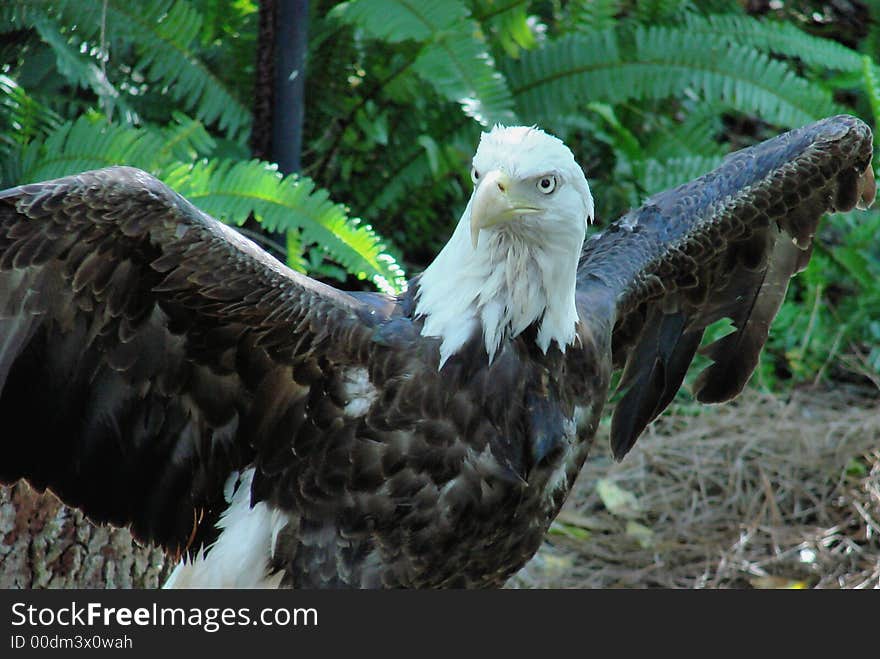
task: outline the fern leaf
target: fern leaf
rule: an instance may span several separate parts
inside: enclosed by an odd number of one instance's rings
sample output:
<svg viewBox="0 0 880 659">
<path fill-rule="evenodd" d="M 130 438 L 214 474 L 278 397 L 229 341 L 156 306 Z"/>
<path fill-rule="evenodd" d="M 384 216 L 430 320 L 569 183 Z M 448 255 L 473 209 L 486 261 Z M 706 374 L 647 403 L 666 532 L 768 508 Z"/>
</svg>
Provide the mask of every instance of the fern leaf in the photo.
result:
<svg viewBox="0 0 880 659">
<path fill-rule="evenodd" d="M 86 170 L 95 169 L 118 164 L 126 164 L 153 172 L 157 171 L 157 154 L 161 154 L 165 137 L 162 131 L 107 124 L 82 117 L 76 121 L 63 124 L 43 140 L 39 139 L 33 141 L 22 151 L 20 184 L 56 178 Z"/>
<path fill-rule="evenodd" d="M 661 161 L 650 159 L 644 162 L 640 184 L 646 194 L 653 194 L 674 187 L 692 180 L 716 168 L 722 162 L 722 156 L 689 156 Z"/>
<path fill-rule="evenodd" d="M 35 21 L 46 16 L 53 11 L 51 5 L 23 0 L 4 0 L 0 5 L 0 31 L 10 31 L 30 28 L 34 27 Z"/>
<path fill-rule="evenodd" d="M 391 43 L 407 40 L 426 41 L 434 37 L 437 32 L 447 29 L 467 18 L 468 14 L 467 8 L 459 2 L 433 2 L 427 3 L 416 0 L 354 0 L 335 7 L 331 14 L 350 24 L 359 26 L 375 38 Z"/>
<path fill-rule="evenodd" d="M 196 55 L 193 42 L 201 26 L 201 17 L 192 6 L 179 0 L 154 23 L 139 10 L 123 0 L 111 0 L 120 20 L 136 22 L 145 37 L 145 43 L 139 46 L 138 50 L 143 59 L 139 65 L 146 68 L 150 79 L 161 83 L 168 88 L 168 93 L 205 124 L 217 123 L 218 127 L 231 137 L 243 139 L 249 131 L 251 118 L 250 112 L 225 85 Z"/>
<path fill-rule="evenodd" d="M 119 109 L 130 125 L 139 120 L 136 114 L 103 72 L 97 60 L 104 55 L 93 48 L 85 54 L 78 41 L 72 37 L 62 34 L 57 23 L 46 16 L 36 16 L 33 23 L 41 39 L 51 48 L 55 55 L 58 72 L 67 79 L 72 86 L 90 90 L 101 100 L 105 114 L 109 117 L 113 115 L 115 108 Z"/>
<path fill-rule="evenodd" d="M 479 127 L 470 122 L 451 127 L 440 148 L 444 151 L 442 157 L 437 157 L 436 161 L 443 164 L 435 169 L 431 165 L 431 154 L 424 144 L 431 138 L 424 136 L 414 139 L 406 148 L 402 146 L 394 153 L 387 169 L 388 174 L 382 181 L 380 189 L 373 194 L 372 201 L 363 213 L 366 217 L 375 218 L 405 198 L 405 193 L 417 187 L 432 184 L 449 184 L 450 174 L 460 167 L 469 183 L 467 163 L 479 138 Z"/>
<path fill-rule="evenodd" d="M 365 215 L 369 217 L 375 217 L 402 197 L 406 191 L 422 184 L 431 178 L 431 169 L 428 156 L 421 144 L 415 144 L 405 153 L 401 155 L 400 161 L 392 168 L 392 172 L 388 179 L 384 181 L 380 193 L 374 196 L 373 201 L 365 211 Z"/>
<path fill-rule="evenodd" d="M 637 138 L 620 120 L 612 107 L 605 104 L 593 102 L 588 105 L 588 109 L 600 117 L 608 128 L 608 143 L 612 145 L 616 151 L 623 154 L 631 160 L 644 160 L 643 150 Z"/>
<path fill-rule="evenodd" d="M 405 283 L 404 273 L 393 257 L 386 253 L 384 245 L 370 226 L 348 216 L 344 207 L 331 201 L 327 192 L 316 187 L 312 179 L 294 176 L 282 177 L 272 165 L 259 161 L 236 161 L 222 160 L 211 162 L 199 161 L 190 165 L 181 165 L 165 172 L 163 178 L 168 184 L 205 211 L 225 221 L 242 225 L 252 213 L 270 231 L 302 233 L 301 245 L 312 241 L 349 272 L 362 279 L 368 278 L 381 289 L 392 293 L 400 291 Z M 288 256 L 293 266 L 301 265 L 301 253 Z"/>
<path fill-rule="evenodd" d="M 702 16 L 691 13 L 686 16 L 687 29 L 693 34 L 720 40 L 728 43 L 755 47 L 767 52 L 799 59 L 805 64 L 827 70 L 856 71 L 860 70 L 861 60 L 859 53 L 833 40 L 810 35 L 789 22 L 760 20 L 755 18 L 730 14 Z"/>
<path fill-rule="evenodd" d="M 695 9 L 703 15 L 730 14 L 743 11 L 741 0 L 701 0 L 695 4 Z"/>
<path fill-rule="evenodd" d="M 21 153 L 21 169 L 18 184 L 56 178 L 86 170 L 121 164 L 137 167 L 156 174 L 176 163 L 190 161 L 213 154 L 215 143 L 201 123 L 176 112 L 174 122 L 161 128 L 151 127 L 136 128 L 128 126 L 110 124 L 85 117 L 60 125 L 43 138 L 35 139 L 28 143 Z"/>
<path fill-rule="evenodd" d="M 0 188 L 10 187 L 21 179 L 21 163 L 22 151 L 30 141 L 44 137 L 56 129 L 61 123 L 60 117 L 52 110 L 33 98 L 15 81 L 4 75 L 0 75 Z"/>
<path fill-rule="evenodd" d="M 308 178 L 292 176 L 283 178 L 272 165 L 263 162 L 220 159 L 210 162 L 205 159 L 190 160 L 212 150 L 213 142 L 199 123 L 179 114 L 174 125 L 163 129 L 97 124 L 84 117 L 61 126 L 43 140 L 34 140 L 23 150 L 21 183 L 43 180 L 117 164 L 127 164 L 152 172 L 204 210 L 221 219 L 241 225 L 253 213 L 270 231 L 297 232 L 297 237 L 290 242 L 303 250 L 305 243 L 313 243 L 348 271 L 360 278 L 368 278 L 385 291 L 398 292 L 405 284 L 404 274 L 371 227 L 349 216 L 345 208 L 330 201 L 328 193 Z M 302 267 L 302 253 L 291 253 L 288 259 L 294 267 Z"/>
<path fill-rule="evenodd" d="M 537 40 L 530 24 L 528 10 L 529 0 L 471 0 L 472 15 L 494 39 L 498 41 L 507 55 L 511 57 L 518 57 L 521 50 L 529 50 L 537 46 Z"/>
<path fill-rule="evenodd" d="M 645 25 L 656 25 L 677 22 L 683 17 L 694 10 L 694 3 L 690 0 L 641 0 L 634 2 L 632 8 L 633 18 L 638 22 Z"/>
<path fill-rule="evenodd" d="M 75 62 L 62 46 L 67 42 L 67 48 L 94 47 L 100 38 L 103 23 L 108 41 L 124 38 L 133 45 L 138 58 L 134 68 L 142 70 L 159 93 L 166 93 L 199 119 L 208 124 L 214 123 L 230 137 L 243 140 L 250 126 L 250 112 L 198 56 L 196 39 L 203 19 L 191 2 L 184 0 L 62 0 L 51 3 L 36 3 L 26 0 L 8 0 L 9 5 L 0 13 L 18 26 L 37 27 L 56 51 L 60 69 L 79 83 L 86 83 L 94 88 L 106 81 L 90 81 L 90 74 Z M 56 36 L 57 25 L 76 25 L 76 34 Z M 55 33 L 48 27 L 54 24 Z"/>
<path fill-rule="evenodd" d="M 372 37 L 391 42 L 413 40 L 422 43 L 423 47 L 413 66 L 414 70 L 443 97 L 459 103 L 465 113 L 483 125 L 498 123 L 516 123 L 512 98 L 504 77 L 497 71 L 483 39 L 479 38 L 479 26 L 469 18 L 468 8 L 457 0 L 440 3 L 420 3 L 413 0 L 357 0 L 338 7 L 332 13 L 345 22 L 359 26 Z"/>
<path fill-rule="evenodd" d="M 647 157 L 662 161 L 689 155 L 710 156 L 721 156 L 727 151 L 719 139 L 724 131 L 721 118 L 725 108 L 707 102 L 703 102 L 690 109 L 686 117 L 679 122 L 663 121 L 662 117 L 645 148 Z"/>
<path fill-rule="evenodd" d="M 592 101 L 615 104 L 631 96 L 615 75 L 615 69 L 621 68 L 622 60 L 616 32 L 609 30 L 562 37 L 539 49 L 525 53 L 517 62 L 508 62 L 505 71 L 521 116 L 529 122 L 545 119 L 552 115 L 565 114 L 576 111 L 587 102 Z"/>
<path fill-rule="evenodd" d="M 0 75 L 0 125 L 9 127 L 9 132 L 0 132 L 0 140 L 6 143 L 12 143 L 25 144 L 33 139 L 44 135 L 57 128 L 61 121 L 59 116 L 52 110 L 34 99 L 14 80 L 4 75 Z"/>
<path fill-rule="evenodd" d="M 878 78 L 877 68 L 870 56 L 866 55 L 862 57 L 862 72 L 864 84 L 875 126 L 879 125 L 880 117 L 880 82 Z"/>
<path fill-rule="evenodd" d="M 161 149 L 156 155 L 156 163 L 164 163 L 170 161 L 177 161 L 188 162 L 199 158 L 211 156 L 216 148 L 216 141 L 207 131 L 201 122 L 178 112 L 172 113 L 173 121 L 162 128 L 163 136 L 163 143 Z"/>
<path fill-rule="evenodd" d="M 414 69 L 422 78 L 431 82 L 440 95 L 459 103 L 466 114 L 485 126 L 490 126 L 496 123 L 513 124 L 518 121 L 512 109 L 513 101 L 503 76 L 495 70 L 494 63 L 485 50 L 485 45 L 477 41 L 469 34 L 456 31 L 445 32 L 435 42 L 428 43 L 414 64 Z"/>
<path fill-rule="evenodd" d="M 594 0 L 590 2 L 571 2 L 569 8 L 569 13 L 566 28 L 578 31 L 599 31 L 611 28 L 616 25 L 616 17 L 622 10 L 622 0 Z"/>
<path fill-rule="evenodd" d="M 751 47 L 725 44 L 707 36 L 693 35 L 684 27 L 639 28 L 632 35 L 634 47 L 624 50 L 620 45 L 620 37 L 614 30 L 564 37 L 539 50 L 524 54 L 520 61 L 511 63 L 506 72 L 522 116 L 531 121 L 545 120 L 564 112 L 575 112 L 588 100 L 614 104 L 629 100 L 658 100 L 693 95 L 705 101 L 760 116 L 767 121 L 782 126 L 796 126 L 844 110 L 832 101 L 828 91 L 799 77 L 783 62 L 773 59 Z"/>
<path fill-rule="evenodd" d="M 637 29 L 636 38 L 638 62 L 633 63 L 640 75 L 638 81 L 647 96 L 657 98 L 682 94 L 689 90 L 699 91 L 704 99 L 722 103 L 739 111 L 755 113 L 767 121 L 781 126 L 798 126 L 825 116 L 846 111 L 834 103 L 828 91 L 797 76 L 789 66 L 747 46 L 725 45 L 716 39 L 692 34 L 688 29 L 676 28 Z"/>
</svg>

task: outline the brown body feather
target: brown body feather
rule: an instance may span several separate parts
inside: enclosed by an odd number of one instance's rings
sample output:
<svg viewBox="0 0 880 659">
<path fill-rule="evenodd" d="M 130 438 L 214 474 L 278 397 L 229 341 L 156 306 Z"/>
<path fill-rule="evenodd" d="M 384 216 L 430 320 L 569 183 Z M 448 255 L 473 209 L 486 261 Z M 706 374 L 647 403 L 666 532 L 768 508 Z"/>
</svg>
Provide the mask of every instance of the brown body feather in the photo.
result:
<svg viewBox="0 0 880 659">
<path fill-rule="evenodd" d="M 733 155 L 714 173 L 653 198 L 584 246 L 578 278 L 579 342 L 563 355 L 554 345 L 545 356 L 535 345 L 535 327 L 504 344 L 490 365 L 478 336 L 438 370 L 438 340 L 421 337 L 410 296 L 397 300 L 378 295 L 344 293 L 292 272 L 143 172 L 115 167 L 0 192 L 0 421 L 28 431 L 4 438 L 0 480 L 26 479 L 86 511 L 95 521 L 130 526 L 137 536 L 179 553 L 211 542 L 224 506 L 223 485 L 231 472 L 254 467 L 252 498 L 284 513 L 268 569 L 280 571 L 289 586 L 499 586 L 535 552 L 584 461 L 607 397 L 612 368 L 624 366 L 624 395 L 615 412 L 611 441 L 618 457 L 630 449 L 645 426 L 665 408 L 680 385 L 707 324 L 731 316 L 738 331 L 706 350 L 716 363 L 697 381 L 700 400 L 723 401 L 739 393 L 752 371 L 791 276 L 805 265 L 820 215 L 873 199 L 870 129 L 852 117 L 834 117 Z"/>
</svg>

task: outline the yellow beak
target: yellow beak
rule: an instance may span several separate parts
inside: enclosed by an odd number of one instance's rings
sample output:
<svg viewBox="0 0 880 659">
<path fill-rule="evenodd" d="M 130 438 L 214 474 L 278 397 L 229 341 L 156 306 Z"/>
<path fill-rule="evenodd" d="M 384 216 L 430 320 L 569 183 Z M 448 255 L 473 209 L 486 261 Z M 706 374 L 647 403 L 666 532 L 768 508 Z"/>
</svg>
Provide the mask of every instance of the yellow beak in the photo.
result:
<svg viewBox="0 0 880 659">
<path fill-rule="evenodd" d="M 496 169 L 487 173 L 480 183 L 474 195 L 471 206 L 471 236 L 473 247 L 476 248 L 480 230 L 519 218 L 525 215 L 540 212 L 538 208 L 518 203 L 511 197 L 511 179 L 503 172 Z"/>
</svg>

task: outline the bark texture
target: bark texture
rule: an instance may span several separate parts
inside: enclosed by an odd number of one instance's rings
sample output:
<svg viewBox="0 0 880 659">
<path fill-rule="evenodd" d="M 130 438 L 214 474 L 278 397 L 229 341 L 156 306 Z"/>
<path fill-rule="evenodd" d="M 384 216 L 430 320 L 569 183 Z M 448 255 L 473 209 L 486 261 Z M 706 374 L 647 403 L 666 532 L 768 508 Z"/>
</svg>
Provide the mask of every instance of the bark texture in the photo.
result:
<svg viewBox="0 0 880 659">
<path fill-rule="evenodd" d="M 161 585 L 173 564 L 158 547 L 145 547 L 134 541 L 128 531 L 107 525 L 95 526 L 80 512 L 64 505 L 49 491 L 39 493 L 22 481 L 12 486 L 0 488 L 0 588 L 155 588 Z"/>
</svg>

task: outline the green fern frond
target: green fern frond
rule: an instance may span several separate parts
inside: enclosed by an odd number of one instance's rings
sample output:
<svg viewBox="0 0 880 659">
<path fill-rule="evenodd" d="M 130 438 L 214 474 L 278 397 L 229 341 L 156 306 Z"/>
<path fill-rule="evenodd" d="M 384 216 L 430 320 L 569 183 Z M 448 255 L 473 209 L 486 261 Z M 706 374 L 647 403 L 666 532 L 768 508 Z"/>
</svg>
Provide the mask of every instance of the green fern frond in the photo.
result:
<svg viewBox="0 0 880 659">
<path fill-rule="evenodd" d="M 194 41 L 201 27 L 201 17 L 189 4 L 178 0 L 155 22 L 142 15 L 141 10 L 122 0 L 111 0 L 121 20 L 138 21 L 138 29 L 143 31 L 145 41 L 138 49 L 142 59 L 138 65 L 147 69 L 149 79 L 160 82 L 168 88 L 168 93 L 182 104 L 184 108 L 206 124 L 217 123 L 220 130 L 233 137 L 244 139 L 250 129 L 251 113 L 214 73 L 210 71 L 196 54 Z"/>
<path fill-rule="evenodd" d="M 702 16 L 691 13 L 686 16 L 686 27 L 692 34 L 709 37 L 729 43 L 756 47 L 763 51 L 801 60 L 804 64 L 825 70 L 856 71 L 860 69 L 861 62 L 859 53 L 833 40 L 810 35 L 789 22 L 764 20 L 733 14 Z"/>
<path fill-rule="evenodd" d="M 47 15 L 53 11 L 51 3 L 21 0 L 4 0 L 0 5 L 0 32 L 4 32 L 32 28 L 36 20 Z"/>
<path fill-rule="evenodd" d="M 212 154 L 215 143 L 200 122 L 175 112 L 174 122 L 161 128 L 151 127 L 138 128 L 111 124 L 85 117 L 59 126 L 44 138 L 34 139 L 22 149 L 18 184 L 56 178 L 82 171 L 121 164 L 137 167 L 156 174 L 180 161 L 188 162 Z"/>
<path fill-rule="evenodd" d="M 692 180 L 716 168 L 722 161 L 722 156 L 689 156 L 678 158 L 674 158 L 664 161 L 649 159 L 643 163 L 642 172 L 640 183 L 645 193 L 650 195 L 674 187 Z"/>
<path fill-rule="evenodd" d="M 832 101 L 828 91 L 797 76 L 786 64 L 750 47 L 725 44 L 706 36 L 692 35 L 686 28 L 674 27 L 639 28 L 632 34 L 633 48 L 622 49 L 619 36 L 614 30 L 564 37 L 539 50 L 526 53 L 520 61 L 511 63 L 506 72 L 522 115 L 532 121 L 550 118 L 562 112 L 574 112 L 586 102 L 593 101 L 615 104 L 630 100 L 660 100 L 690 95 L 743 112 L 757 114 L 767 121 L 782 126 L 796 126 L 844 110 Z"/>
<path fill-rule="evenodd" d="M 451 30 L 442 35 L 435 41 L 427 44 L 414 65 L 414 70 L 424 79 L 430 81 L 441 96 L 459 103 L 466 114 L 485 126 L 490 126 L 496 123 L 513 124 L 518 122 L 512 109 L 513 100 L 504 78 L 495 68 L 492 59 L 488 56 L 484 44 L 473 39 L 469 34 Z"/>
<path fill-rule="evenodd" d="M 22 151 L 30 141 L 44 137 L 56 129 L 61 123 L 60 117 L 52 110 L 33 98 L 14 80 L 4 75 L 0 75 L 0 189 L 14 185 L 20 180 L 21 174 L 20 168 Z"/>
<path fill-rule="evenodd" d="M 637 137 L 622 123 L 612 107 L 606 104 L 594 102 L 587 105 L 589 110 L 598 115 L 606 128 L 605 133 L 607 143 L 613 147 L 615 151 L 634 161 L 643 160 L 645 155 Z"/>
<path fill-rule="evenodd" d="M 458 172 L 463 174 L 469 183 L 469 159 L 479 139 L 479 127 L 470 122 L 452 128 L 439 144 L 443 152 L 442 157 L 435 157 L 436 161 L 443 163 L 441 167 L 432 167 L 432 157 L 426 145 L 432 139 L 426 135 L 417 137 L 404 147 L 400 145 L 389 154 L 391 159 L 386 168 L 387 174 L 382 180 L 380 189 L 375 192 L 369 205 L 364 212 L 365 217 L 375 218 L 385 211 L 406 200 L 406 192 L 420 186 L 445 179 L 448 185 L 450 176 Z"/>
<path fill-rule="evenodd" d="M 138 53 L 142 58 L 136 66 L 146 70 L 148 79 L 162 85 L 171 97 L 181 102 L 183 107 L 206 124 L 214 123 L 229 136 L 243 139 L 248 131 L 251 118 L 248 110 L 218 76 L 208 69 L 196 52 L 197 40 L 202 20 L 197 11 L 185 1 L 177 0 L 165 11 L 162 6 L 168 2 L 150 0 L 156 5 L 150 12 L 141 7 L 134 7 L 124 0 L 111 0 L 108 9 L 112 9 L 116 19 L 112 25 L 119 27 L 123 24 L 132 25 L 130 37 L 134 39 Z"/>
<path fill-rule="evenodd" d="M 798 126 L 822 117 L 846 111 L 833 102 L 829 91 L 800 77 L 787 65 L 747 46 L 725 45 L 714 38 L 695 35 L 685 28 L 653 28 L 636 30 L 637 57 L 640 61 L 633 64 L 641 73 L 635 87 L 641 85 L 644 97 L 661 98 L 696 91 L 705 99 L 724 104 L 736 110 L 758 114 L 764 120 L 781 126 Z"/>
<path fill-rule="evenodd" d="M 101 101 L 104 112 L 108 117 L 113 116 L 114 110 L 118 108 L 129 124 L 135 123 L 138 119 L 137 115 L 106 76 L 99 65 L 99 58 L 103 56 L 95 47 L 84 53 L 77 40 L 59 31 L 59 24 L 46 16 L 36 16 L 33 23 L 40 37 L 52 50 L 55 55 L 58 72 L 74 87 L 91 90 Z"/>
<path fill-rule="evenodd" d="M 168 184 L 205 211 L 225 221 L 242 225 L 252 213 L 270 231 L 301 232 L 300 246 L 313 241 L 335 261 L 359 278 L 369 279 L 381 289 L 391 293 L 398 292 L 405 284 L 404 272 L 393 258 L 387 254 L 380 239 L 370 226 L 348 216 L 345 207 L 330 201 L 327 191 L 316 187 L 311 179 L 294 176 L 282 177 L 273 166 L 261 161 L 234 161 L 223 160 L 211 162 L 199 161 L 193 164 L 177 166 L 165 172 L 163 178 Z M 302 254 L 288 256 L 292 265 L 301 267 Z"/>
<path fill-rule="evenodd" d="M 723 134 L 722 116 L 725 108 L 706 102 L 702 102 L 695 105 L 681 121 L 664 120 L 659 118 L 658 124 L 645 148 L 646 156 L 658 160 L 668 160 L 675 157 L 682 157 L 687 155 L 722 156 L 726 150 L 718 137 Z"/>
<path fill-rule="evenodd" d="M 184 0 L 61 0 L 53 2 L 36 2 L 32 0 L 10 0 L 0 15 L 21 27 L 36 27 L 49 36 L 48 42 L 56 51 L 61 72 L 71 76 L 74 84 L 87 83 L 101 95 L 102 89 L 89 79 L 89 73 L 73 61 L 66 50 L 98 47 L 103 23 L 108 42 L 124 39 L 132 45 L 137 56 L 133 69 L 144 71 L 149 82 L 155 86 L 157 92 L 169 95 L 206 124 L 216 123 L 229 136 L 243 140 L 250 125 L 250 112 L 206 65 L 199 56 L 197 50 L 202 18 L 192 4 Z M 63 42 L 46 26 L 76 25 L 76 30 L 67 35 L 58 33 Z"/>
<path fill-rule="evenodd" d="M 694 7 L 698 12 L 704 15 L 725 14 L 733 14 L 737 13 L 741 14 L 743 11 L 742 0 L 699 0 Z"/>
<path fill-rule="evenodd" d="M 537 40 L 529 23 L 528 0 L 471 0 L 471 11 L 473 16 L 482 26 L 484 30 L 496 40 L 507 55 L 511 57 L 518 57 L 521 50 L 529 50 L 537 46 Z"/>
<path fill-rule="evenodd" d="M 630 5 L 633 18 L 638 22 L 644 25 L 657 25 L 677 22 L 683 17 L 694 11 L 695 3 L 690 0 L 633 0 Z"/>
<path fill-rule="evenodd" d="M 616 33 L 610 30 L 562 37 L 539 49 L 526 53 L 517 61 L 508 63 L 504 71 L 516 100 L 520 115 L 527 121 L 536 121 L 560 114 L 575 112 L 588 101 L 616 104 L 631 96 L 615 70 L 621 68 L 622 60 Z"/>
<path fill-rule="evenodd" d="M 374 196 L 373 201 L 363 213 L 369 217 L 375 217 L 381 212 L 388 208 L 404 195 L 406 191 L 424 183 L 431 178 L 431 169 L 428 155 L 420 144 L 415 144 L 394 163 L 391 168 L 391 175 L 384 181 L 380 193 Z"/>
<path fill-rule="evenodd" d="M 422 42 L 430 40 L 440 31 L 448 29 L 468 17 L 468 9 L 461 3 L 456 1 L 446 2 L 420 2 L 416 0 L 354 0 L 335 7 L 330 13 L 345 22 L 360 27 L 373 37 L 391 43 L 409 40 Z"/>
<path fill-rule="evenodd" d="M 188 162 L 201 158 L 211 156 L 215 151 L 217 144 L 213 137 L 208 133 L 201 121 L 193 119 L 179 112 L 172 113 L 173 121 L 162 128 L 163 138 L 162 147 L 156 157 L 157 164 L 172 161 Z"/>
<path fill-rule="evenodd" d="M 599 31 L 611 28 L 616 25 L 616 17 L 623 9 L 623 0 L 594 0 L 590 2 L 570 2 L 568 8 L 568 16 L 565 22 L 566 31 Z"/>
<path fill-rule="evenodd" d="M 50 179 L 82 171 L 120 164 L 138 167 L 157 175 L 204 210 L 217 217 L 241 225 L 252 212 L 270 231 L 296 231 L 303 236 L 295 244 L 315 243 L 335 261 L 359 278 L 368 278 L 385 291 L 397 292 L 405 285 L 404 273 L 395 260 L 387 254 L 384 245 L 371 227 L 349 217 L 345 208 L 330 201 L 329 194 L 310 179 L 291 176 L 283 178 L 272 165 L 259 161 L 191 160 L 212 151 L 213 142 L 199 122 L 178 114 L 175 124 L 165 128 L 136 128 L 92 122 L 85 117 L 63 125 L 43 140 L 34 140 L 23 150 L 21 183 Z M 302 253 L 289 255 L 293 266 L 302 267 Z"/>
<path fill-rule="evenodd" d="M 33 139 L 47 134 L 56 128 L 61 122 L 60 116 L 52 110 L 30 96 L 16 81 L 5 75 L 0 75 L 0 126 L 4 126 L 0 134 L 0 142 L 7 143 L 25 144 Z"/>
<path fill-rule="evenodd" d="M 421 42 L 422 48 L 412 68 L 443 97 L 459 103 L 465 113 L 483 125 L 498 123 L 515 123 L 512 98 L 504 78 L 496 69 L 485 42 L 479 35 L 479 26 L 470 18 L 467 7 L 457 0 L 439 3 L 421 3 L 414 0 L 356 0 L 335 8 L 333 14 L 345 22 L 358 26 L 372 37 L 393 43 L 406 40 Z"/>
<path fill-rule="evenodd" d="M 87 170 L 122 164 L 138 167 L 147 171 L 156 172 L 158 167 L 157 156 L 162 153 L 165 136 L 162 131 L 154 129 L 138 129 L 126 126 L 112 125 L 82 117 L 76 121 L 63 124 L 44 139 L 38 139 L 29 143 L 22 153 L 20 183 L 26 183 L 61 177 Z"/>
<path fill-rule="evenodd" d="M 866 55 L 862 57 L 862 68 L 863 82 L 873 117 L 873 122 L 876 127 L 880 121 L 880 81 L 878 77 L 877 67 L 870 56 Z"/>
</svg>

